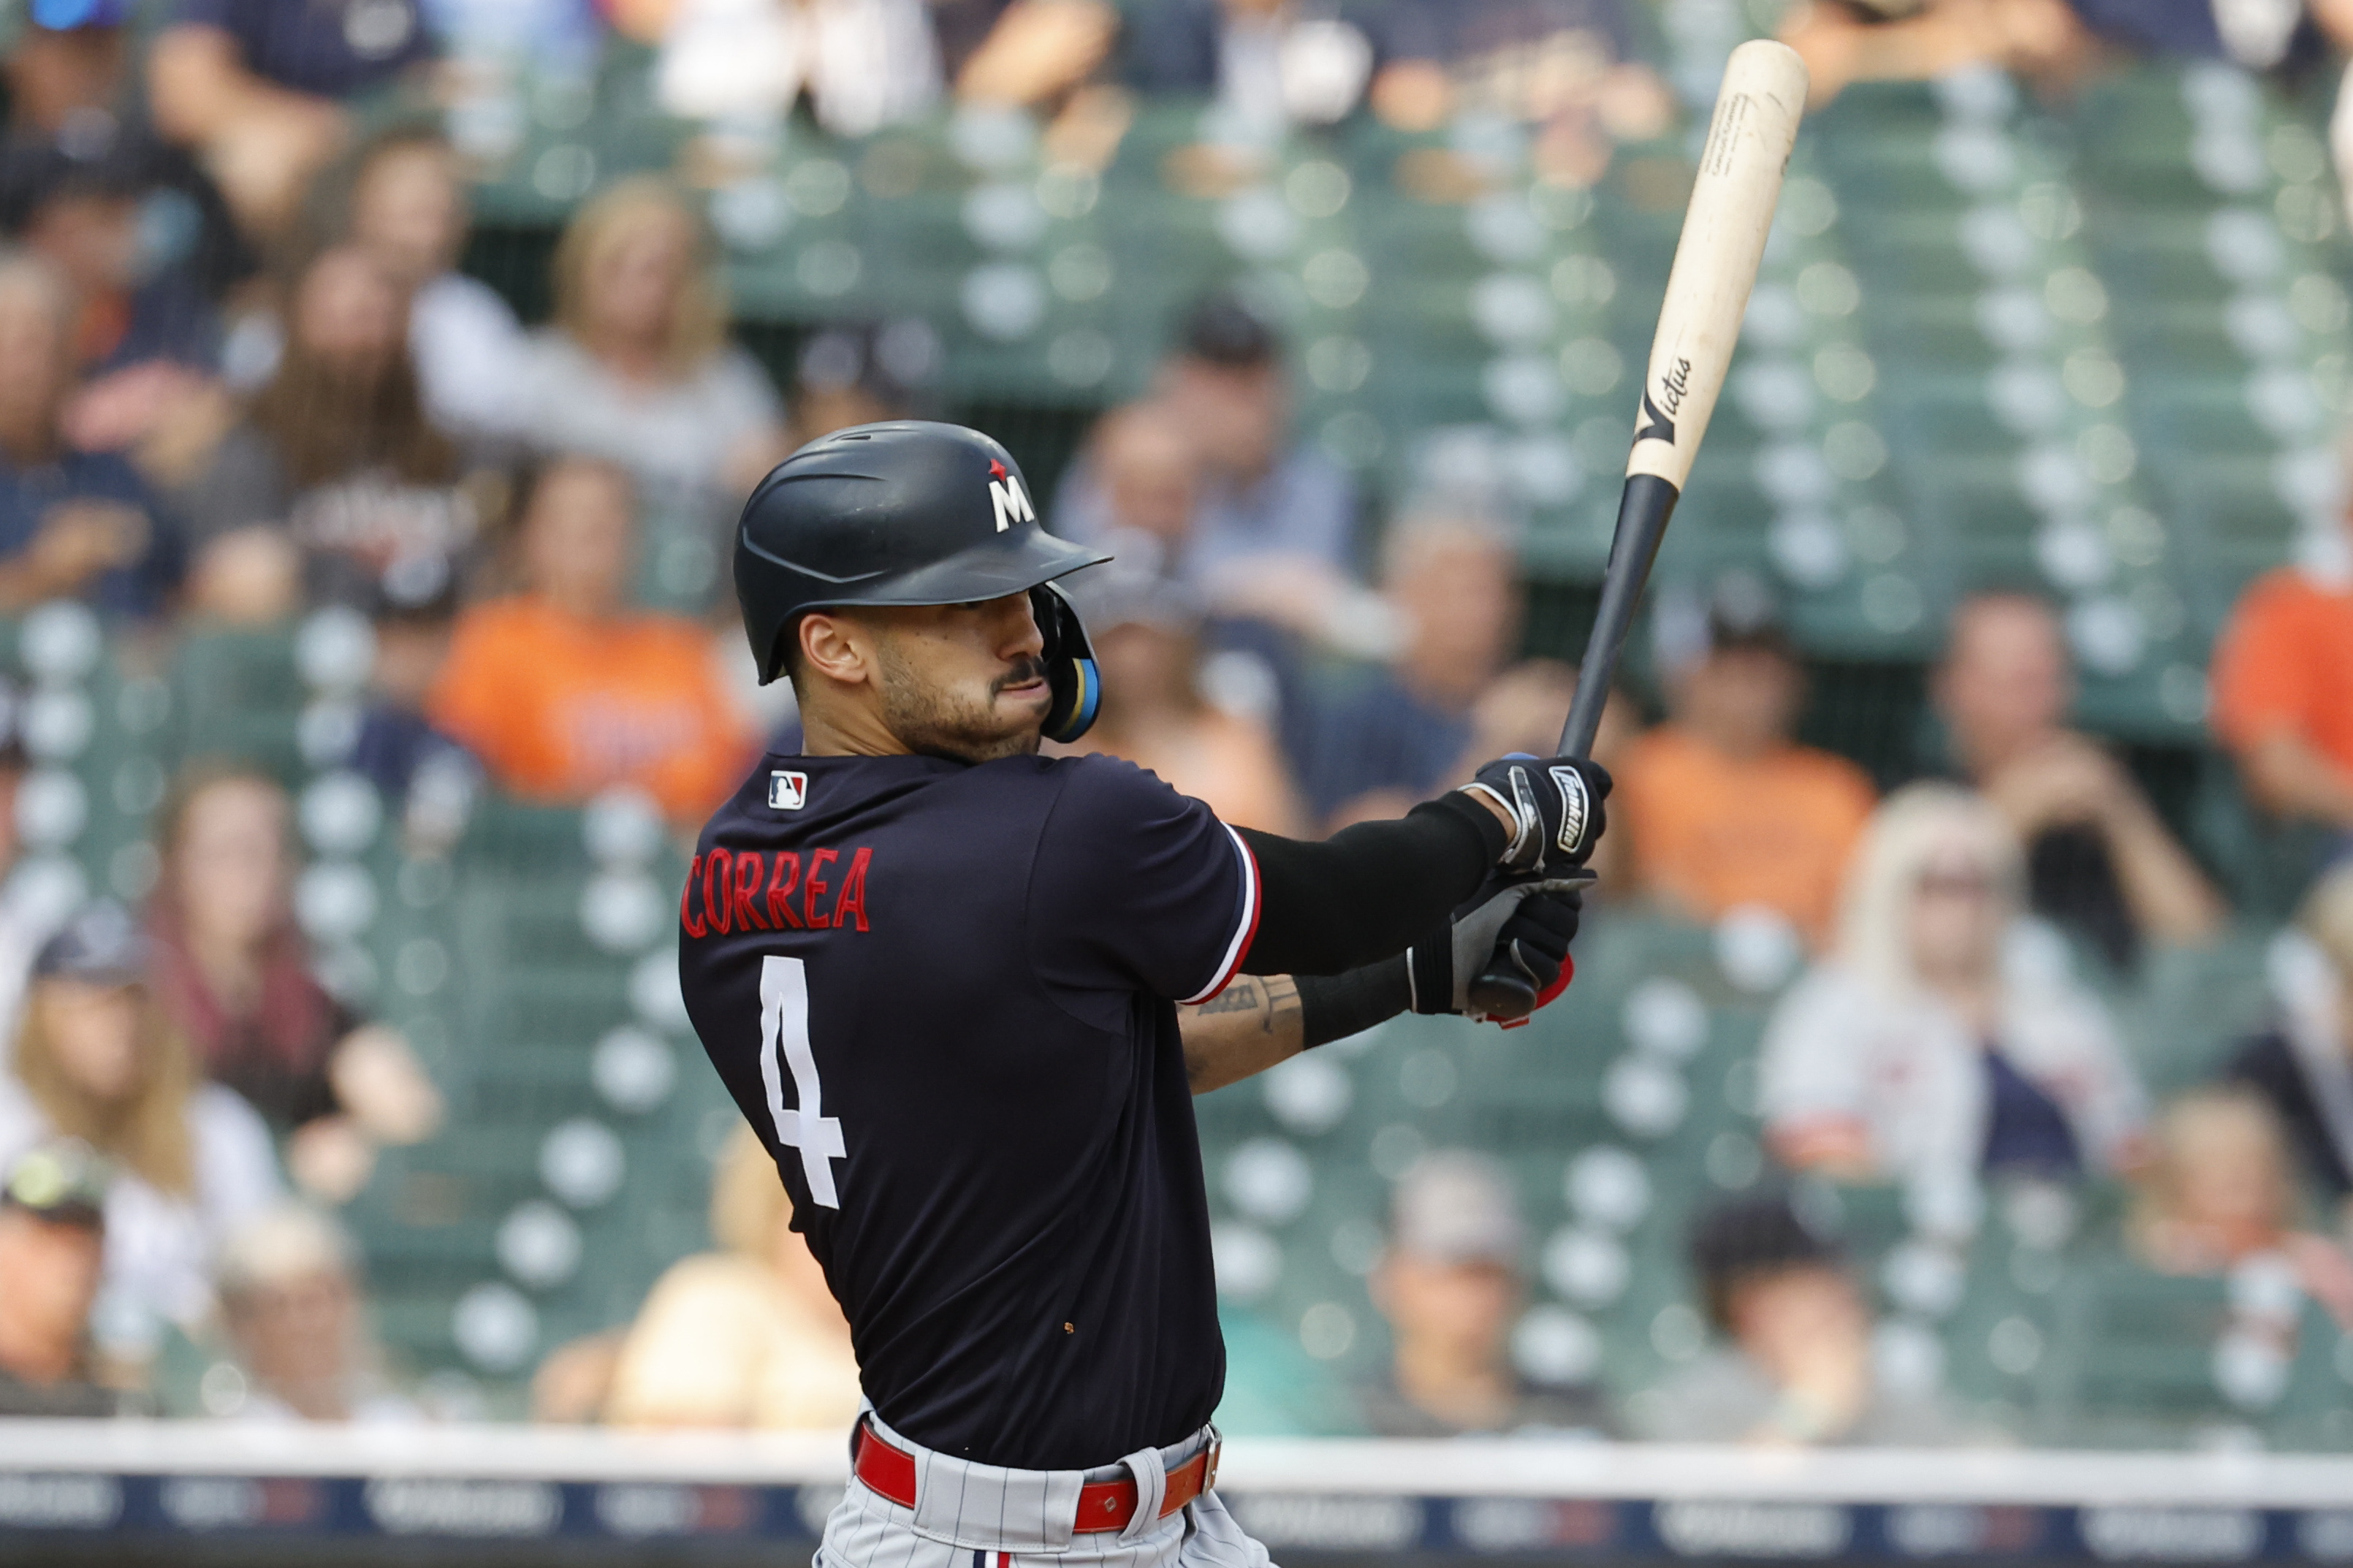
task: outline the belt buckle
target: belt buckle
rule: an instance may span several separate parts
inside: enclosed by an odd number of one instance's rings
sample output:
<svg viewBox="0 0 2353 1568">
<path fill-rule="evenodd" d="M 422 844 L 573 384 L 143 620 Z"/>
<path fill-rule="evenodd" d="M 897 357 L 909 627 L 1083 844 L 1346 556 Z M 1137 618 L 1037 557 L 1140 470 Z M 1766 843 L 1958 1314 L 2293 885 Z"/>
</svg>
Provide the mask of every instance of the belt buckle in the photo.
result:
<svg viewBox="0 0 2353 1568">
<path fill-rule="evenodd" d="M 1199 1492 L 1205 1495 L 1214 1488 L 1217 1479 L 1221 1451 L 1221 1439 L 1213 1439 L 1205 1451 L 1206 1465 Z"/>
</svg>

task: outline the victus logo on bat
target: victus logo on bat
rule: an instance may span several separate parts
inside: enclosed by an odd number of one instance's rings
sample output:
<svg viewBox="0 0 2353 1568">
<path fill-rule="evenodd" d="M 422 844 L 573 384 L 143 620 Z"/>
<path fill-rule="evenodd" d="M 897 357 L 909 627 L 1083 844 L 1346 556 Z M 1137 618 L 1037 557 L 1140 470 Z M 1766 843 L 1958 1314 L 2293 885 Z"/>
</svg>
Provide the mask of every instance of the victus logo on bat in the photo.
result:
<svg viewBox="0 0 2353 1568">
<path fill-rule="evenodd" d="M 1642 423 L 1634 439 L 1637 445 L 1647 440 L 1660 440 L 1671 445 L 1677 439 L 1674 420 L 1689 390 L 1692 365 L 1689 357 L 1678 356 L 1662 377 L 1655 395 L 1646 386 L 1641 402 Z"/>
</svg>

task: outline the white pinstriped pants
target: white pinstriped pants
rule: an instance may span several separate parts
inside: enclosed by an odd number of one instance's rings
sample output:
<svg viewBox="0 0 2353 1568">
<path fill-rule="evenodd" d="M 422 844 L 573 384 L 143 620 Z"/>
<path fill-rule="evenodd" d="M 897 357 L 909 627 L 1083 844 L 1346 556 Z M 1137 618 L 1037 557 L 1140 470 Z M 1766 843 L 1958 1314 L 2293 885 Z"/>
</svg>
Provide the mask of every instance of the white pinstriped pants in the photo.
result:
<svg viewBox="0 0 2353 1568">
<path fill-rule="evenodd" d="M 866 1417 L 878 1436 L 916 1458 L 916 1508 L 902 1508 L 853 1479 L 828 1519 L 812 1568 L 1273 1568 L 1265 1548 L 1246 1534 L 1211 1490 L 1165 1519 L 1158 1517 L 1166 1475 L 1216 1439 L 1211 1428 L 1167 1449 L 1143 1449 L 1114 1465 L 1086 1471 L 1029 1471 L 972 1464 L 931 1451 L 901 1436 L 871 1414 Z M 1085 1483 L 1118 1479 L 1132 1475 L 1138 1490 L 1138 1507 L 1130 1526 L 1120 1531 L 1073 1533 L 1079 1490 Z"/>
</svg>

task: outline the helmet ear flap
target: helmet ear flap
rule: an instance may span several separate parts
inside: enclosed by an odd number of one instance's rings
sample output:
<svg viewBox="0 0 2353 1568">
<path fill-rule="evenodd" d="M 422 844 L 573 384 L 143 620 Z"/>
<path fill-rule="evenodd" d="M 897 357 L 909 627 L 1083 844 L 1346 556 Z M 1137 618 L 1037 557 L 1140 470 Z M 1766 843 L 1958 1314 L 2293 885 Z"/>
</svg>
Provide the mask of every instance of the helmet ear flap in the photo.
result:
<svg viewBox="0 0 2353 1568">
<path fill-rule="evenodd" d="M 1058 742 L 1074 742 L 1087 732 L 1095 720 L 1100 705 L 1101 679 L 1087 635 L 1075 605 L 1058 584 L 1047 583 L 1030 590 L 1032 606 L 1044 643 L 1043 654 L 1052 701 L 1042 726 L 1043 738 Z"/>
</svg>

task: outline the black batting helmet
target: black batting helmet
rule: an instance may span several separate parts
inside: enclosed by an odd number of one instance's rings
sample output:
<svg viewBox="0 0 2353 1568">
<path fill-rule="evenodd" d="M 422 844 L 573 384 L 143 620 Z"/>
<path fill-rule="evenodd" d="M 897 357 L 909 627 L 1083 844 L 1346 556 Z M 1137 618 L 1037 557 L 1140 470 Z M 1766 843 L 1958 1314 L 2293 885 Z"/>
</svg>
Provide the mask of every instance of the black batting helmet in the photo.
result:
<svg viewBox="0 0 2353 1568">
<path fill-rule="evenodd" d="M 983 601 L 1029 592 L 1041 632 L 1053 702 L 1043 729 L 1049 740 L 1074 741 L 1091 725 L 1098 705 L 1101 686 L 1081 618 L 1054 580 L 1109 557 L 1044 532 L 1018 465 L 1001 444 L 974 429 L 942 423 L 902 420 L 849 427 L 806 445 L 770 472 L 744 503 L 736 535 L 733 569 L 746 630 L 765 685 L 783 672 L 788 638 L 807 612 L 852 605 L 925 605 Z"/>
</svg>

